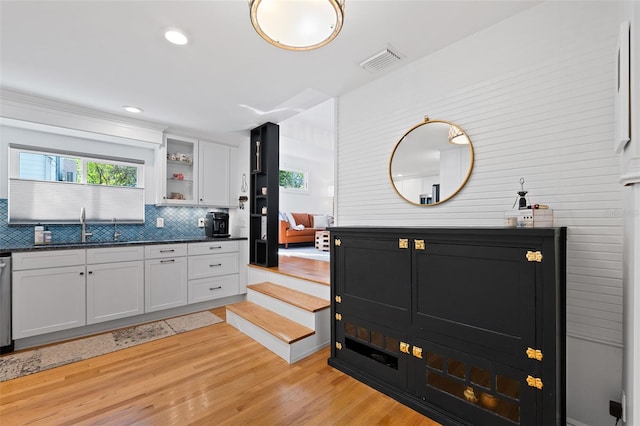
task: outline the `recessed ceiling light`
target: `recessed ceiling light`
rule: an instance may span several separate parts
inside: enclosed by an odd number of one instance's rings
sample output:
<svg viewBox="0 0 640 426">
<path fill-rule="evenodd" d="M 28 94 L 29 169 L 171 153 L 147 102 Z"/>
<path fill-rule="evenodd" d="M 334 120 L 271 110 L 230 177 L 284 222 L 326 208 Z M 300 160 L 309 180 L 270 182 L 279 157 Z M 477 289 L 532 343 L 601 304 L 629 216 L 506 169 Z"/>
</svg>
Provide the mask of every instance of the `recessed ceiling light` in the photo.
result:
<svg viewBox="0 0 640 426">
<path fill-rule="evenodd" d="M 186 45 L 188 42 L 188 37 L 182 32 L 178 30 L 173 29 L 165 32 L 164 36 L 169 42 L 178 45 Z"/>
<path fill-rule="evenodd" d="M 123 108 L 127 111 L 131 113 L 142 113 L 143 111 L 144 110 L 140 108 L 135 106 L 123 106 Z"/>
</svg>

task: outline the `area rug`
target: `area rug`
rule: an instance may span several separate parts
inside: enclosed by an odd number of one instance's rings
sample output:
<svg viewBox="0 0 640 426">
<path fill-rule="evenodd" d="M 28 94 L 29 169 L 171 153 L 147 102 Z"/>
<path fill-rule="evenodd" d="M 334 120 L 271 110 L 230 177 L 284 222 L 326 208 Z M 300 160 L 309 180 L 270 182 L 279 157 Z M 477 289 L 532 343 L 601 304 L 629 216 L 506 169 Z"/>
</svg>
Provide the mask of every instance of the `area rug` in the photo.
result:
<svg viewBox="0 0 640 426">
<path fill-rule="evenodd" d="M 9 380 L 75 362 L 120 350 L 203 327 L 222 322 L 220 318 L 208 311 L 203 311 L 196 313 L 157 321 L 71 341 L 8 355 L 0 357 L 0 382 Z"/>
<path fill-rule="evenodd" d="M 312 247 L 292 247 L 287 249 L 283 248 L 279 248 L 278 254 L 284 256 L 297 257 L 309 259 L 319 260 L 329 262 L 330 260 L 330 252 L 326 251 L 322 251 L 315 248 L 316 247 L 310 246 Z"/>
</svg>

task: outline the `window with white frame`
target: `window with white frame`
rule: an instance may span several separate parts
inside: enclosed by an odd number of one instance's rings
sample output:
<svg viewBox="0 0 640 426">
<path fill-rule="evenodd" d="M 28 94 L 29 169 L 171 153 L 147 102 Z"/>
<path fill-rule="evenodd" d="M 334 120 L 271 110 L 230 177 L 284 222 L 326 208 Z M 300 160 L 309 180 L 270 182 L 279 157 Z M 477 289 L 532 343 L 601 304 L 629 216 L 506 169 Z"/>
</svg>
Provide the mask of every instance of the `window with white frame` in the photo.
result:
<svg viewBox="0 0 640 426">
<path fill-rule="evenodd" d="M 26 223 L 79 223 L 80 208 L 85 208 L 87 222 L 112 222 L 114 218 L 121 223 L 144 223 L 144 165 L 142 161 L 109 157 L 97 157 L 79 153 L 52 151 L 15 145 L 11 145 L 9 149 L 9 223 L 15 224 Z"/>
<path fill-rule="evenodd" d="M 291 170 L 285 170 L 281 169 L 279 172 L 279 188 L 292 191 L 308 191 L 308 173 L 303 171 Z"/>
</svg>

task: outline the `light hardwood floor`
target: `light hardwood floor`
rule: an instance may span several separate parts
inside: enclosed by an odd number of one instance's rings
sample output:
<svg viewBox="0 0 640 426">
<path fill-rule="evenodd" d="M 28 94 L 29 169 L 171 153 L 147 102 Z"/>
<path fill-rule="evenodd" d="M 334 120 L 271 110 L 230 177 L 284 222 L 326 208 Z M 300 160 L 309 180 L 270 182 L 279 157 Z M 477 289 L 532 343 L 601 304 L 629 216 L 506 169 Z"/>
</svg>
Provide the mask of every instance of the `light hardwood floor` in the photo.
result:
<svg viewBox="0 0 640 426">
<path fill-rule="evenodd" d="M 297 363 L 290 365 L 225 322 L 10 381 L 0 384 L 0 425 L 44 425 L 109 424 L 172 425 L 198 424 L 210 425 L 436 425 L 427 418 L 327 365 L 329 349 L 325 349 Z M 211 311 L 224 319 L 225 309 L 219 308 Z"/>
</svg>

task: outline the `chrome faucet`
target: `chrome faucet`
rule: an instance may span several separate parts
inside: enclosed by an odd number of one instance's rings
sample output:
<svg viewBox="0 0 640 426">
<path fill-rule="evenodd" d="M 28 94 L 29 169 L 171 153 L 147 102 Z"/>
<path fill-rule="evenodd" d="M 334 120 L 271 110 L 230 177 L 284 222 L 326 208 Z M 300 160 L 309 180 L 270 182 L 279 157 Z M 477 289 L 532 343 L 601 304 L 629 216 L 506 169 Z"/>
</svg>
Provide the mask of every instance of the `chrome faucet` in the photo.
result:
<svg viewBox="0 0 640 426">
<path fill-rule="evenodd" d="M 117 222 L 116 218 L 113 218 L 114 232 L 113 237 L 114 241 L 118 241 L 118 239 L 122 234 L 118 232 L 117 231 L 116 222 Z"/>
<path fill-rule="evenodd" d="M 81 241 L 82 243 L 86 243 L 86 239 L 88 236 L 92 236 L 94 234 L 91 232 L 87 232 L 86 229 L 86 216 L 85 209 L 83 206 L 81 209 L 80 219 L 81 227 Z"/>
</svg>

